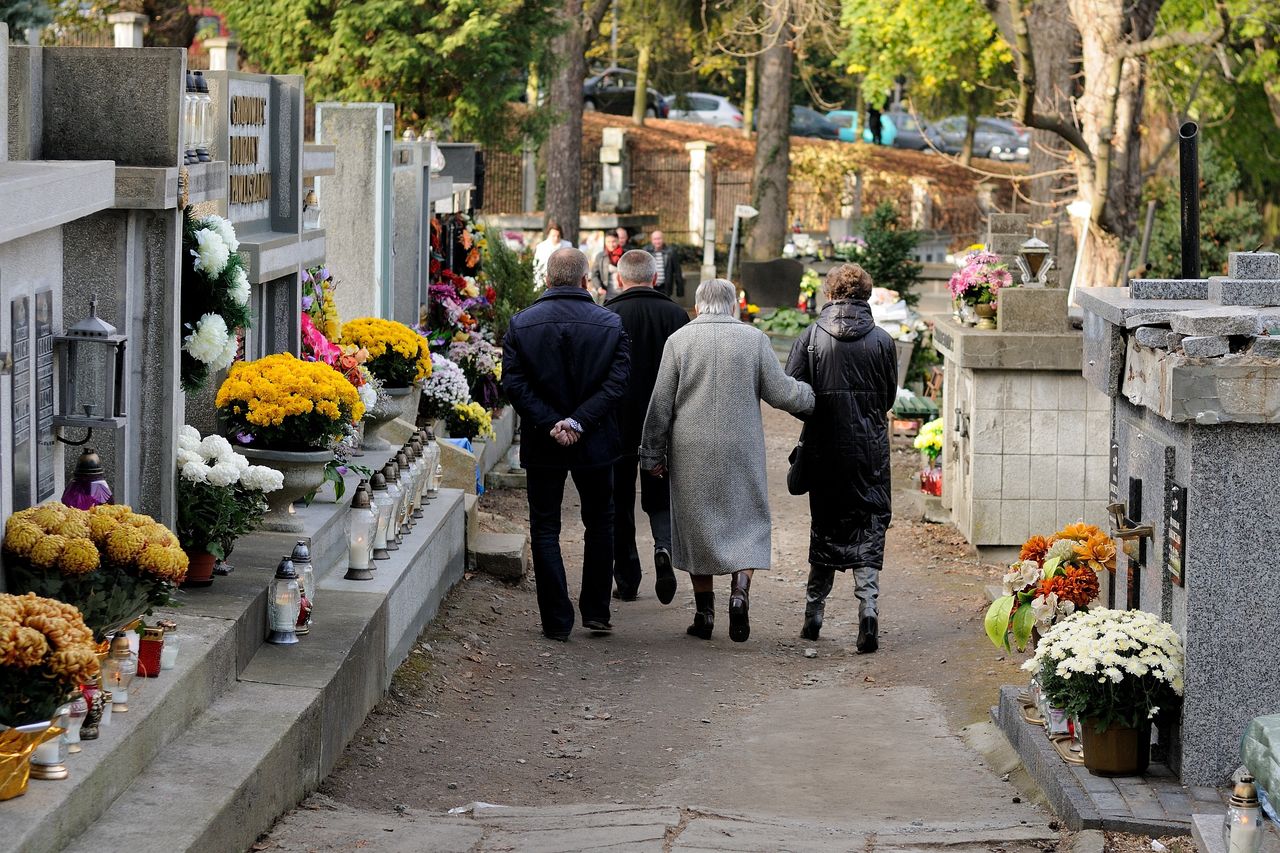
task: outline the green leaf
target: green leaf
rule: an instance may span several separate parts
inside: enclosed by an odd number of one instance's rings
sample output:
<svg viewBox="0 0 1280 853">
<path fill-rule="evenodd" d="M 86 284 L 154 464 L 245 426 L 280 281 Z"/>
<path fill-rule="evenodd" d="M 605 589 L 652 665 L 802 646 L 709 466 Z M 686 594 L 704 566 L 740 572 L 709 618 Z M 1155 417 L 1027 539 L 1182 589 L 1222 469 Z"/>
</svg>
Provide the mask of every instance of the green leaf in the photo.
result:
<svg viewBox="0 0 1280 853">
<path fill-rule="evenodd" d="M 1061 558 L 1053 558 L 1046 560 L 1043 564 L 1043 576 L 1046 580 L 1058 572 L 1057 571 L 1061 565 Z"/>
<path fill-rule="evenodd" d="M 999 648 L 1009 650 L 1008 636 L 1010 616 L 1015 602 L 1014 596 L 1008 595 L 996 599 L 989 608 L 984 620 L 984 628 L 987 635 L 993 644 Z"/>
<path fill-rule="evenodd" d="M 1014 643 L 1020 651 L 1025 649 L 1029 642 L 1035 624 L 1034 613 L 1029 605 L 1025 604 L 1014 614 L 1012 629 Z"/>
</svg>

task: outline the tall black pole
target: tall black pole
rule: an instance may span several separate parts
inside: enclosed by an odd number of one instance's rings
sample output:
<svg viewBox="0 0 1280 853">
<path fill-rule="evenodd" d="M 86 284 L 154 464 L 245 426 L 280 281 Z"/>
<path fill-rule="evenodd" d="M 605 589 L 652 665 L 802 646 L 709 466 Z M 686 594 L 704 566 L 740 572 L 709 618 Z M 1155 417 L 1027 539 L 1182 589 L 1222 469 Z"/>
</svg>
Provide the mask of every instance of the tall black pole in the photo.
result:
<svg viewBox="0 0 1280 853">
<path fill-rule="evenodd" d="M 1191 120 L 1182 124 L 1179 130 L 1180 144 L 1181 222 L 1181 279 L 1199 279 L 1201 275 L 1200 252 L 1200 208 L 1198 150 L 1198 125 Z"/>
</svg>

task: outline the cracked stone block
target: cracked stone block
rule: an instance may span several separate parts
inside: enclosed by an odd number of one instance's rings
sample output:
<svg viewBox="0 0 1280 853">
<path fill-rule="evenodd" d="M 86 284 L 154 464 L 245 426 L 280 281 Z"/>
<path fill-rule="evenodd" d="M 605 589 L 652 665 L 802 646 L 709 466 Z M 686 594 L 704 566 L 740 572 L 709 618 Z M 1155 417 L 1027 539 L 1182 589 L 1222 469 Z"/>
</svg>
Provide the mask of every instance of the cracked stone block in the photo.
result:
<svg viewBox="0 0 1280 853">
<path fill-rule="evenodd" d="M 1193 337 L 1238 335 L 1251 336 L 1258 332 L 1260 325 L 1259 313 L 1243 308 L 1226 306 L 1218 308 L 1194 309 L 1174 315 L 1170 321 L 1174 332 Z"/>
<path fill-rule="evenodd" d="M 1234 252 L 1229 254 L 1229 278 L 1234 279 L 1280 279 L 1280 254 L 1272 252 Z"/>
<path fill-rule="evenodd" d="M 1222 305 L 1275 307 L 1280 305 L 1280 279 L 1245 279 L 1215 278 L 1210 280 L 1208 300 Z"/>
<path fill-rule="evenodd" d="M 1131 279 L 1129 285 L 1131 298 L 1136 299 L 1152 300 L 1169 299 L 1203 300 L 1208 298 L 1209 290 L 1209 279 Z"/>
<path fill-rule="evenodd" d="M 1200 358 L 1218 357 L 1228 354 L 1230 350 L 1229 340 L 1223 336 L 1189 336 L 1182 339 L 1182 350 L 1187 357 Z"/>
<path fill-rule="evenodd" d="M 1267 358 L 1280 358 L 1280 337 L 1276 336 L 1259 336 L 1255 337 L 1248 351 L 1252 355 Z"/>
<path fill-rule="evenodd" d="M 1152 326 L 1139 327 L 1135 332 L 1136 340 L 1140 345 L 1156 349 L 1169 349 L 1169 343 L 1170 329 Z"/>
</svg>

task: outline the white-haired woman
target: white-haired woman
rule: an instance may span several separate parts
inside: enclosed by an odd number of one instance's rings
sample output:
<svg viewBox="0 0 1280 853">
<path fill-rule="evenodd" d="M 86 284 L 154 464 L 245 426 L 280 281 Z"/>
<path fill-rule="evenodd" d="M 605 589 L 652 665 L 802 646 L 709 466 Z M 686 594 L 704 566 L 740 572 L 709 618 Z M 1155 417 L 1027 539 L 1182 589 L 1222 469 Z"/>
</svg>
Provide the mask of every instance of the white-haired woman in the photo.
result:
<svg viewBox="0 0 1280 853">
<path fill-rule="evenodd" d="M 730 281 L 715 279 L 703 282 L 696 291 L 697 318 L 668 338 L 644 425 L 640 458 L 643 469 L 670 477 L 673 567 L 689 572 L 695 594 L 695 618 L 687 633 L 707 640 L 712 636 L 714 620 L 713 577 L 732 574 L 729 614 L 731 639 L 740 643 L 749 637 L 749 589 L 752 571 L 771 567 L 771 522 L 765 463 L 765 447 L 760 401 L 792 413 L 809 413 L 814 407 L 813 388 L 786 375 L 766 335 L 738 319 L 737 290 Z"/>
</svg>

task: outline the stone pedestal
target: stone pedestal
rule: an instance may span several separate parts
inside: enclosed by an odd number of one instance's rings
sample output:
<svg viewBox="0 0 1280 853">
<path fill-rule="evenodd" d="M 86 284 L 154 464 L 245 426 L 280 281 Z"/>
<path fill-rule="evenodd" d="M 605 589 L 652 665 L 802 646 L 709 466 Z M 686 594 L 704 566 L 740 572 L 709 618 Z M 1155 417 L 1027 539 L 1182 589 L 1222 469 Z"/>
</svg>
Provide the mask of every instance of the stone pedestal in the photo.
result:
<svg viewBox="0 0 1280 853">
<path fill-rule="evenodd" d="M 1134 299 L 1124 287 L 1078 290 L 1078 299 L 1086 314 L 1086 348 L 1093 369 L 1085 372 L 1095 389 L 1109 396 L 1111 427 L 1109 498 L 1124 504 L 1130 521 L 1152 525 L 1155 536 L 1140 540 L 1132 556 L 1121 554 L 1113 599 L 1116 607 L 1138 607 L 1158 614 L 1179 630 L 1186 648 L 1186 692 L 1181 722 L 1168 736 L 1172 765 L 1189 785 L 1223 785 L 1240 760 L 1239 740 L 1251 718 L 1280 709 L 1280 682 L 1273 673 L 1280 623 L 1273 604 L 1280 599 L 1280 575 L 1268 569 L 1280 531 L 1280 514 L 1274 510 L 1280 479 L 1280 359 L 1253 353 L 1253 343 L 1271 340 L 1257 334 L 1280 320 L 1280 309 L 1226 307 L 1204 300 Z M 1202 333 L 1225 332 L 1227 353 L 1213 358 L 1189 355 L 1175 338 L 1181 331 Z M 1133 288 L 1147 296 L 1159 295 L 1159 286 Z"/>
<path fill-rule="evenodd" d="M 203 46 L 209 55 L 209 71 L 237 71 L 239 43 L 236 39 L 229 37 L 215 37 L 203 40 Z"/>
<path fill-rule="evenodd" d="M 630 156 L 626 137 L 628 132 L 623 128 L 608 127 L 603 129 L 602 143 L 599 155 L 601 166 L 601 187 L 597 200 L 597 210 L 610 213 L 627 213 L 631 211 L 630 166 Z"/>
<path fill-rule="evenodd" d="M 115 48 L 143 48 L 143 44 L 145 27 L 148 19 L 146 15 L 134 12 L 117 12 L 107 16 L 107 20 L 113 26 L 114 44 Z"/>
<path fill-rule="evenodd" d="M 694 246 L 704 246 L 708 236 L 705 232 L 707 220 L 714 216 L 714 175 L 709 153 L 716 145 L 703 141 L 686 142 L 685 147 L 689 154 L 689 222 L 690 240 Z M 709 237 L 714 244 L 714 233 Z"/>
</svg>

